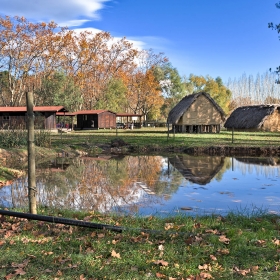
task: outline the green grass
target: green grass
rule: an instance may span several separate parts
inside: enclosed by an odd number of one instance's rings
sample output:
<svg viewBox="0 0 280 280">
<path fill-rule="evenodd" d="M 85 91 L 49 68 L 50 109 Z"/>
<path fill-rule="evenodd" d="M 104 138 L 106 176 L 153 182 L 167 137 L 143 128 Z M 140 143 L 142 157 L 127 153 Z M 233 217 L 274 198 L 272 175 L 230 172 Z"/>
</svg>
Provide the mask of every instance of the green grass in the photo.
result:
<svg viewBox="0 0 280 280">
<path fill-rule="evenodd" d="M 52 135 L 52 146 L 57 147 L 63 147 L 63 145 L 74 145 L 78 146 L 83 143 L 91 146 L 109 143 L 112 139 L 117 138 L 123 139 L 127 143 L 133 146 L 137 149 L 143 150 L 148 147 L 157 150 L 169 148 L 187 148 L 198 147 L 225 146 L 234 147 L 238 146 L 247 147 L 280 147 L 280 133 L 262 132 L 234 132 L 233 141 L 232 140 L 232 132 L 223 130 L 218 134 L 195 134 L 179 133 L 174 135 L 170 133 L 168 138 L 167 128 L 140 128 L 142 129 L 126 130 L 97 130 L 75 131 L 71 133 Z"/>
<path fill-rule="evenodd" d="M 179 216 L 162 219 L 155 217 L 121 217 L 91 213 L 56 212 L 55 210 L 45 210 L 42 214 L 61 215 L 65 217 L 87 220 L 98 223 L 122 226 L 127 229 L 120 233 L 111 231 L 90 229 L 21 219 L 9 217 L 1 218 L 0 231 L 0 279 L 8 279 L 13 276 L 19 279 L 168 279 L 279 279 L 280 254 L 279 250 L 280 238 L 279 234 L 280 224 L 277 216 L 262 214 L 257 216 L 233 214 L 223 217 L 213 215 L 202 217 Z M 158 232 L 144 232 L 140 229 L 155 230 Z"/>
</svg>

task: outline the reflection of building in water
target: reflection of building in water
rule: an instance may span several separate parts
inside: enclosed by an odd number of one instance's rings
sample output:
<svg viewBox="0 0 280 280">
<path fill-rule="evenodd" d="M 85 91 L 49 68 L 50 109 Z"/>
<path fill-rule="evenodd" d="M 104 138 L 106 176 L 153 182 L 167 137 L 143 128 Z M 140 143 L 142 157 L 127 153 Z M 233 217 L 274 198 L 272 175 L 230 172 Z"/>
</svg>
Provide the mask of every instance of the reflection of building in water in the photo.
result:
<svg viewBox="0 0 280 280">
<path fill-rule="evenodd" d="M 257 165 L 271 166 L 275 166 L 280 165 L 280 158 L 270 157 L 261 158 L 257 157 L 235 157 L 236 160 L 240 162 L 252 164 Z"/>
<path fill-rule="evenodd" d="M 205 185 L 209 183 L 216 174 L 220 171 L 224 164 L 224 158 L 220 156 L 201 156 L 181 155 L 177 155 L 168 159 L 170 164 L 180 172 L 184 177 L 186 179 L 191 182 L 201 185 Z"/>
<path fill-rule="evenodd" d="M 240 157 L 234 158 L 232 166 L 234 170 L 240 170 L 243 174 L 255 172 L 258 175 L 264 175 L 265 177 L 272 176 L 280 176 L 280 158 L 278 157 L 249 157 L 243 156 L 245 157 Z"/>
</svg>

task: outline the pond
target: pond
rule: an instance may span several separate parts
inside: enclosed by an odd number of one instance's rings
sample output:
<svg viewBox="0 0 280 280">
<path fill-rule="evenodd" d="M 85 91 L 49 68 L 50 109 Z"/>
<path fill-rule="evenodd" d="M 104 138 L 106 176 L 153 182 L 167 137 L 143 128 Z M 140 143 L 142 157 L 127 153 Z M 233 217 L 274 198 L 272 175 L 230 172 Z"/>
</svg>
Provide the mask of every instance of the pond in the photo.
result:
<svg viewBox="0 0 280 280">
<path fill-rule="evenodd" d="M 36 169 L 36 179 L 38 204 L 42 206 L 82 210 L 146 216 L 147 215 L 155 215 L 168 216 L 183 213 L 190 215 L 197 215 L 218 214 L 225 215 L 230 212 L 234 212 L 251 214 L 257 211 L 274 213 L 278 214 L 280 210 L 280 158 L 237 157 L 233 158 L 217 156 L 195 156 L 184 154 L 165 156 L 105 156 L 101 157 L 58 158 L 50 162 L 37 164 Z M 23 177 L 0 189 L 0 206 L 9 208 L 18 207 L 28 207 L 27 177 Z"/>
</svg>

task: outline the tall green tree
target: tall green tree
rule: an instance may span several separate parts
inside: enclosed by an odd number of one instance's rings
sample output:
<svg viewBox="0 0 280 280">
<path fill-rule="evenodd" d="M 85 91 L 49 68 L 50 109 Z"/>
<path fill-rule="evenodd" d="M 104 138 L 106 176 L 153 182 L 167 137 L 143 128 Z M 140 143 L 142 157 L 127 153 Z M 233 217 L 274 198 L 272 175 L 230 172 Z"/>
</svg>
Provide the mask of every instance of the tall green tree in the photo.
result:
<svg viewBox="0 0 280 280">
<path fill-rule="evenodd" d="M 127 107 L 127 101 L 125 93 L 126 93 L 127 89 L 126 87 L 121 79 L 112 78 L 108 83 L 106 87 L 102 96 L 102 98 L 98 99 L 94 107 L 96 109 L 106 109 L 110 110 L 114 112 L 124 112 Z"/>
<path fill-rule="evenodd" d="M 82 100 L 79 88 L 75 85 L 72 78 L 68 77 L 62 72 L 55 72 L 55 73 L 42 80 L 41 87 L 35 91 L 36 99 L 36 105 L 45 105 L 43 106 L 50 105 L 64 106 L 70 111 L 74 111 L 79 110 L 83 100 Z"/>
<path fill-rule="evenodd" d="M 165 99 L 163 104 L 161 108 L 161 114 L 163 118 L 166 118 L 169 112 L 187 93 L 185 85 L 182 80 L 176 68 L 174 68 L 170 62 L 167 62 L 154 68 L 153 71 L 155 77 L 159 83 L 161 91 Z"/>
</svg>

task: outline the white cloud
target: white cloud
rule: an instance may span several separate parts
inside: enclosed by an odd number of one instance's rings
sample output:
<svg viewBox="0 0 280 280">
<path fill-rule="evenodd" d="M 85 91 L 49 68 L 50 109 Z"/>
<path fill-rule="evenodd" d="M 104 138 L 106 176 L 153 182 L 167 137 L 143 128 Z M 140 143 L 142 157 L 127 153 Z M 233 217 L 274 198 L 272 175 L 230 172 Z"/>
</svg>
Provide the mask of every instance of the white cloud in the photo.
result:
<svg viewBox="0 0 280 280">
<path fill-rule="evenodd" d="M 141 38 L 135 39 L 137 38 L 130 38 L 126 37 L 126 40 L 133 44 L 133 47 L 136 49 L 141 50 L 146 48 L 146 44 Z M 78 33 L 85 32 L 83 31 L 88 31 L 92 33 L 94 36 L 97 33 L 104 31 L 102 30 L 90 27 L 87 28 L 75 28 L 71 29 Z M 123 38 L 121 37 L 116 37 L 111 34 L 113 38 L 113 41 L 117 41 Z"/>
<path fill-rule="evenodd" d="M 1 0 L 1 14 L 4 15 L 14 16 L 16 15 L 25 17 L 29 20 L 42 21 L 49 21 L 53 20 L 61 26 L 67 25 L 68 27 L 75 26 L 79 26 L 87 20 L 99 20 L 100 18 L 98 11 L 104 8 L 104 3 L 112 0 Z"/>
</svg>

